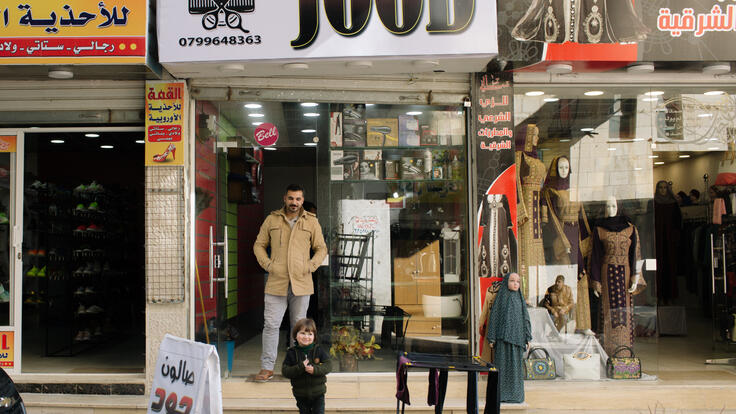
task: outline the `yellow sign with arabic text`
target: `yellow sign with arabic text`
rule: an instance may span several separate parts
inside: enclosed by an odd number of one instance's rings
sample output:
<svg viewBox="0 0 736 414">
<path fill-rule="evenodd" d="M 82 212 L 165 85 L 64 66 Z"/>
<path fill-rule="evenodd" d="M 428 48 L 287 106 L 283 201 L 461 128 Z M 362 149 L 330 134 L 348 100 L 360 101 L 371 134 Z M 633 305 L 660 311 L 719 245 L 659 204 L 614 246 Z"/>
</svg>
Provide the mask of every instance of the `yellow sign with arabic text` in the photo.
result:
<svg viewBox="0 0 736 414">
<path fill-rule="evenodd" d="M 0 367 L 7 368 L 14 368 L 14 331 L 0 331 Z"/>
<path fill-rule="evenodd" d="M 16 148 L 17 136 L 15 135 L 0 135 L 0 153 L 16 153 Z"/>
<path fill-rule="evenodd" d="M 52 0 L 26 0 L 17 3 L 4 2 L 0 3 L 0 64 L 99 63 L 145 63 L 148 4 L 146 0 L 67 0 L 63 2 Z"/>
<path fill-rule="evenodd" d="M 145 152 L 145 166 L 159 166 L 184 165 L 185 154 L 186 150 L 184 143 L 185 126 L 184 118 L 186 101 L 186 82 L 148 81 L 146 85 L 146 96 L 145 123 L 146 129 Z"/>
</svg>

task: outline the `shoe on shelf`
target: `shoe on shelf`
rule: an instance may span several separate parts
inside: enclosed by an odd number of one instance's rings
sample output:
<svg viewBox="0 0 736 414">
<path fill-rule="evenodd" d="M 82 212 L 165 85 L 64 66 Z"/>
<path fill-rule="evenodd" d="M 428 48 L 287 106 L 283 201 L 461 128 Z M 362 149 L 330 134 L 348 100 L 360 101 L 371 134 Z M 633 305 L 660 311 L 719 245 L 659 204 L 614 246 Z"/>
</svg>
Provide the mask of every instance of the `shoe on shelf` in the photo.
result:
<svg viewBox="0 0 736 414">
<path fill-rule="evenodd" d="M 73 231 L 78 232 L 83 232 L 87 230 L 87 227 L 84 225 L 80 225 Z"/>
<path fill-rule="evenodd" d="M 27 253 L 28 256 L 36 256 L 37 254 L 37 250 L 35 249 L 31 249 L 33 250 L 28 250 Z"/>
<path fill-rule="evenodd" d="M 36 254 L 40 257 L 46 257 L 46 250 L 44 249 L 38 249 Z"/>
<path fill-rule="evenodd" d="M 34 265 L 26 274 L 26 276 L 32 277 L 36 277 L 38 274 L 39 269 Z"/>
<path fill-rule="evenodd" d="M 86 192 L 87 188 L 88 187 L 83 184 L 78 185 L 73 191 L 73 193 L 79 193 Z"/>
<path fill-rule="evenodd" d="M 8 291 L 6 290 L 2 284 L 0 284 L 0 303 L 6 303 L 10 301 L 10 296 Z"/>
<path fill-rule="evenodd" d="M 86 311 L 85 307 L 81 304 L 80 304 L 77 310 L 77 314 L 84 314 Z"/>
<path fill-rule="evenodd" d="M 75 211 L 80 212 L 85 212 L 87 210 L 84 204 L 80 203 L 76 205 Z"/>
<path fill-rule="evenodd" d="M 102 228 L 92 223 L 92 224 L 88 225 L 86 230 L 90 232 L 101 232 L 102 230 Z"/>
<path fill-rule="evenodd" d="M 91 202 L 87 208 L 87 210 L 92 211 L 98 211 L 99 209 L 98 203 L 95 201 Z"/>
<path fill-rule="evenodd" d="M 85 292 L 84 288 L 81 286 L 77 288 L 77 289 L 74 293 L 75 296 L 83 295 Z"/>
<path fill-rule="evenodd" d="M 46 271 L 47 267 L 45 266 L 41 268 L 36 274 L 37 277 L 46 277 Z"/>
<path fill-rule="evenodd" d="M 259 382 L 266 382 L 272 379 L 274 374 L 275 373 L 271 370 L 261 369 L 258 374 L 254 377 L 254 381 Z"/>
<path fill-rule="evenodd" d="M 90 286 L 87 286 L 83 291 L 84 294 L 93 294 L 95 293 L 94 289 Z M 79 289 L 81 290 L 82 288 L 80 287 Z"/>
<path fill-rule="evenodd" d="M 87 307 L 86 313 L 91 314 L 99 314 L 104 312 L 104 309 L 101 307 L 97 305 L 93 305 L 88 308 Z"/>
<path fill-rule="evenodd" d="M 80 342 L 83 340 L 84 336 L 83 331 L 80 330 L 74 338 L 75 343 L 76 342 Z"/>
<path fill-rule="evenodd" d="M 0 212 L 0 224 L 6 224 L 10 221 L 9 220 L 6 213 L 4 212 Z"/>
</svg>

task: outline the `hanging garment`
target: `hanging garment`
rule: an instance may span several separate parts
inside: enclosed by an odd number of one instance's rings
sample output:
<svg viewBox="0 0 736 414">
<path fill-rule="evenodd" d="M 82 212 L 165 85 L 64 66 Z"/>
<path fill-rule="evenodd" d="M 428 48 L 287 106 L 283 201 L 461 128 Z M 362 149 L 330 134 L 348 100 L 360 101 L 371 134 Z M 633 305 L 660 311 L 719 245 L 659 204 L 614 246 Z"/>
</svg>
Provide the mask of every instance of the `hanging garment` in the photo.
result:
<svg viewBox="0 0 736 414">
<path fill-rule="evenodd" d="M 713 204 L 713 216 L 712 220 L 713 224 L 722 224 L 722 216 L 726 214 L 726 209 L 725 202 L 723 198 L 715 198 Z"/>
</svg>

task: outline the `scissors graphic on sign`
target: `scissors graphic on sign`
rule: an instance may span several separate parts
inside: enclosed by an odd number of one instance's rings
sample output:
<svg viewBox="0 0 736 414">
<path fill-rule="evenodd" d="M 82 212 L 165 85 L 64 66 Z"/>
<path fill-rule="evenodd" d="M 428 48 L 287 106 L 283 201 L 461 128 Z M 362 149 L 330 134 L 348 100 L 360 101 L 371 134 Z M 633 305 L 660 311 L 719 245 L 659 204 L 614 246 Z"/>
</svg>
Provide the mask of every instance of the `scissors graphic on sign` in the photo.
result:
<svg viewBox="0 0 736 414">
<path fill-rule="evenodd" d="M 223 26 L 227 25 L 229 28 L 238 29 L 246 33 L 250 31 L 242 27 L 242 18 L 239 13 L 231 10 L 226 7 L 230 0 L 213 0 L 217 7 L 217 8 L 209 12 L 205 13 L 202 19 L 202 24 L 205 29 L 212 30 L 219 26 Z M 225 23 L 220 23 L 219 16 L 220 12 L 224 13 Z"/>
</svg>

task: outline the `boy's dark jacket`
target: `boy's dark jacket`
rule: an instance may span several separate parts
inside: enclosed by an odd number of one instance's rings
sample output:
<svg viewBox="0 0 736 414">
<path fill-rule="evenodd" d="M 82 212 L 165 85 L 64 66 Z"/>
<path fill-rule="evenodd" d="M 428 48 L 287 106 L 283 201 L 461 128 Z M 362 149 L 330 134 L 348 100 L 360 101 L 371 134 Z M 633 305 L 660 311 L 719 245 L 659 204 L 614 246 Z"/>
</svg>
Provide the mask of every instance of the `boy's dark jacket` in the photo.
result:
<svg viewBox="0 0 736 414">
<path fill-rule="evenodd" d="M 326 393 L 326 376 L 331 370 L 331 363 L 329 354 L 323 351 L 319 345 L 315 345 L 306 355 L 314 369 L 314 373 L 310 375 L 305 370 L 303 363 L 306 354 L 296 346 L 288 348 L 282 368 L 282 375 L 291 380 L 292 388 L 294 396 L 298 398 L 314 399 Z"/>
</svg>

